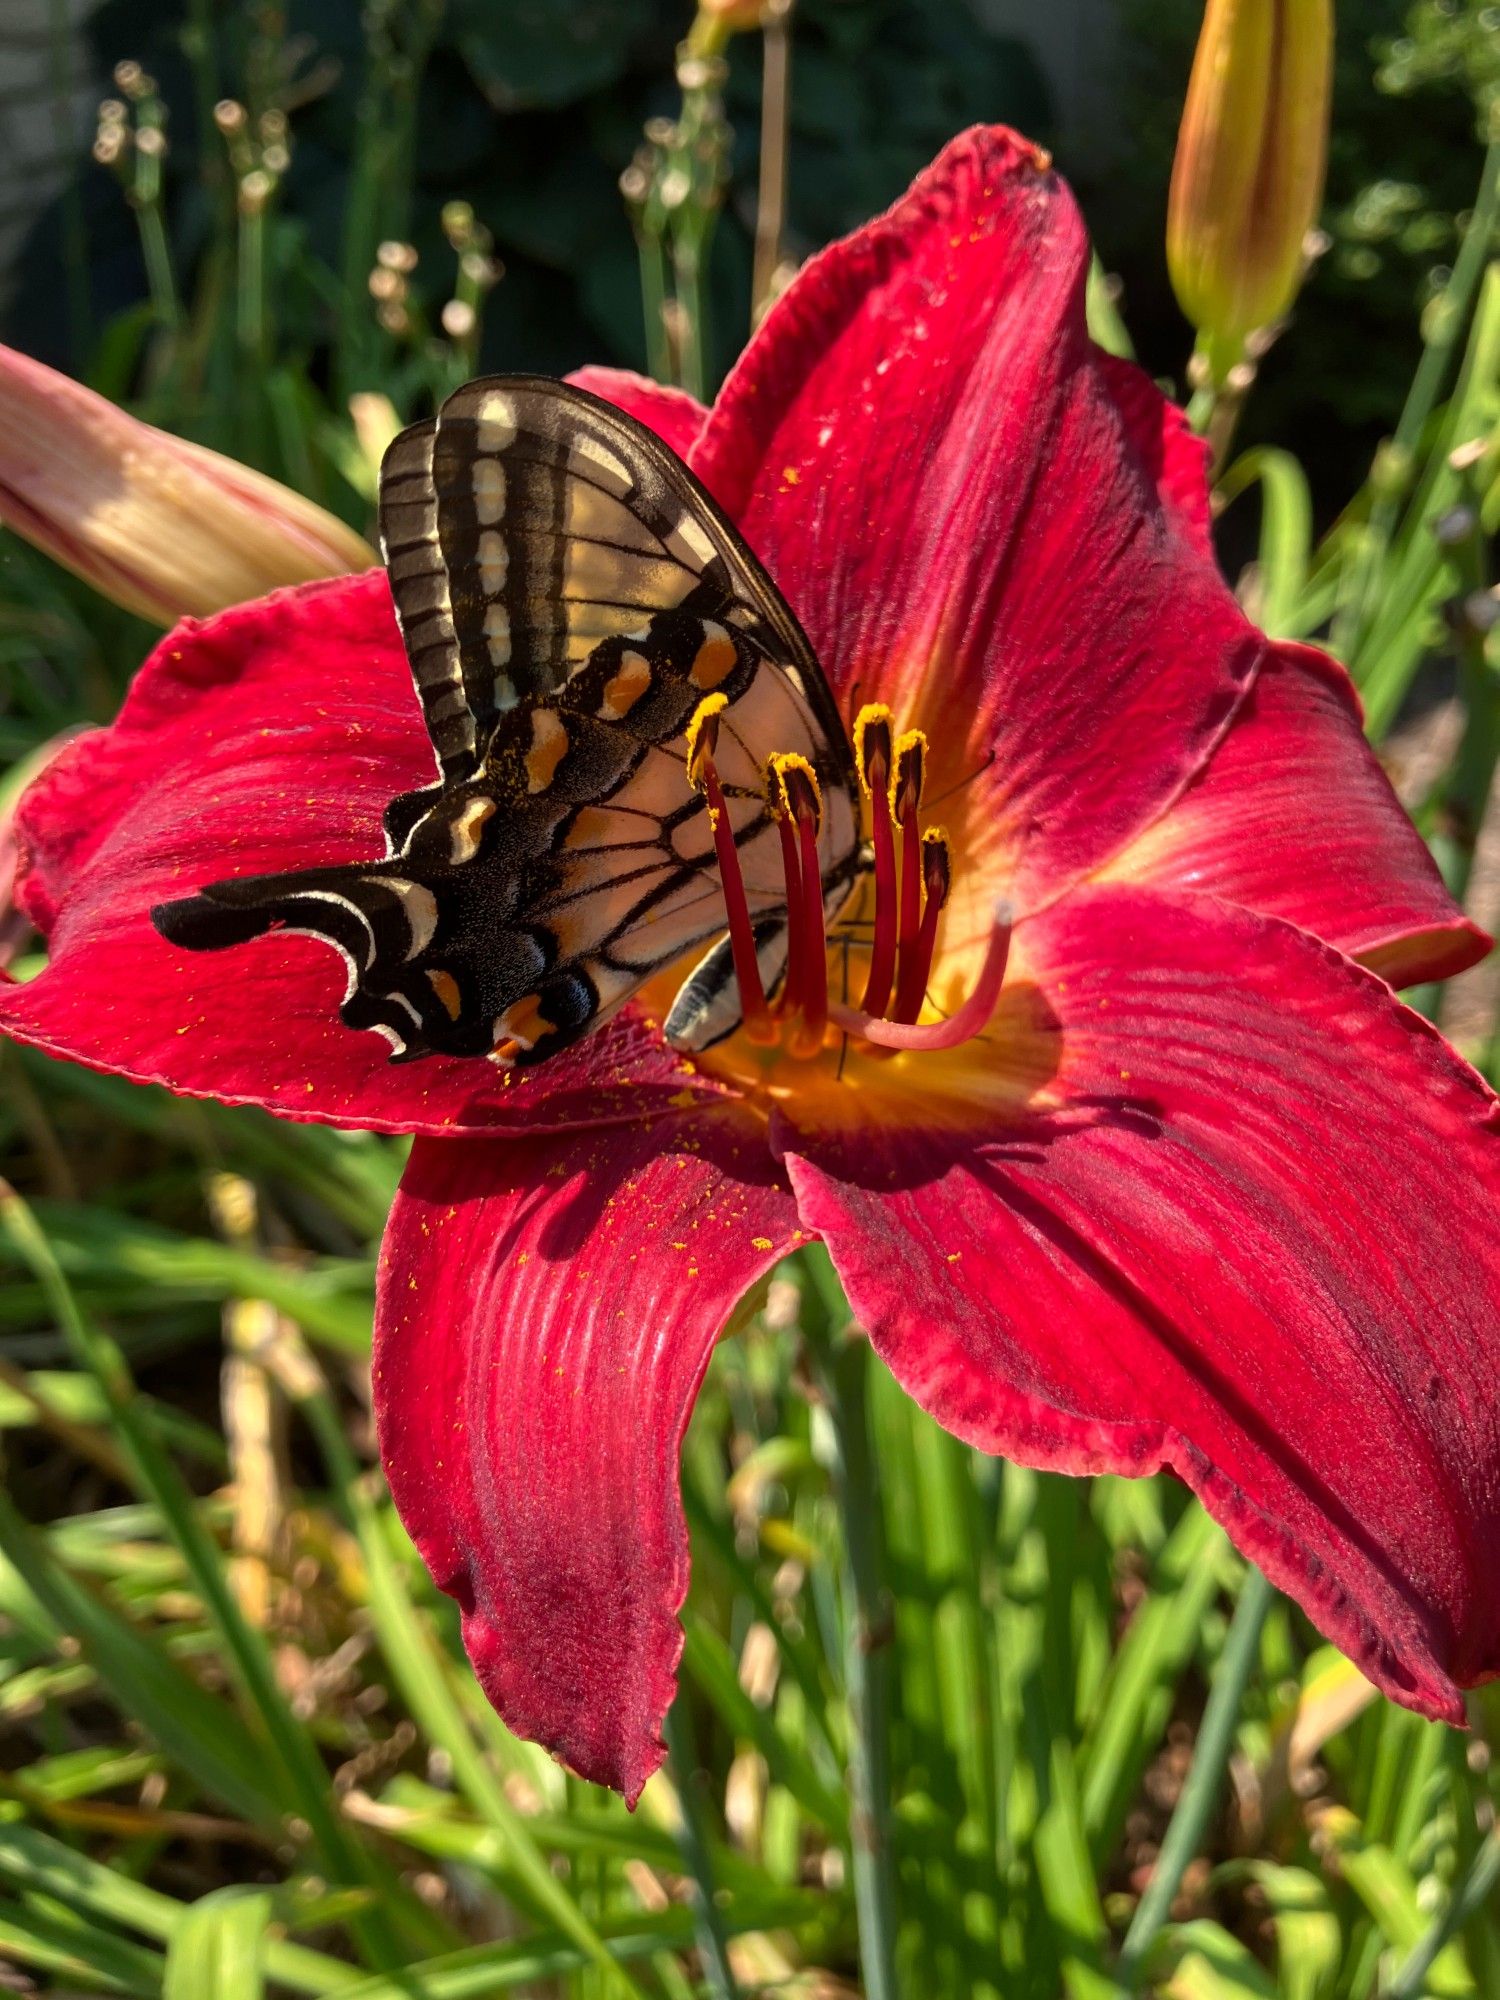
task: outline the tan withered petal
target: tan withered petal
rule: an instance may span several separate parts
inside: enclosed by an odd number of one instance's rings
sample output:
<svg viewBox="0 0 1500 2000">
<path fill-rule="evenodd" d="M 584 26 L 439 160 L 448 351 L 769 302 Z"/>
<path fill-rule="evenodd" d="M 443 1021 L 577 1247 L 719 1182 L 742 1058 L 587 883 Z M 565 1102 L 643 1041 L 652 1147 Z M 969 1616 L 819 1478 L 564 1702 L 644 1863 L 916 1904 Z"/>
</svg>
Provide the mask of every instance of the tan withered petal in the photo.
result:
<svg viewBox="0 0 1500 2000">
<path fill-rule="evenodd" d="M 140 421 L 76 381 L 9 348 L 0 347 L 0 521 L 71 569 L 112 600 L 164 626 L 189 613 L 204 617 L 283 585 L 365 569 L 378 560 L 366 541 L 328 512 L 260 473 Z"/>
<path fill-rule="evenodd" d="M 1333 34 L 1332 0 L 1208 0 L 1185 105 L 1171 184 L 1167 239 L 1169 269 L 1179 302 L 1192 325 L 1222 347 L 1232 346 L 1285 313 L 1300 283 L 1304 240 L 1317 215 L 1324 186 Z"/>
</svg>

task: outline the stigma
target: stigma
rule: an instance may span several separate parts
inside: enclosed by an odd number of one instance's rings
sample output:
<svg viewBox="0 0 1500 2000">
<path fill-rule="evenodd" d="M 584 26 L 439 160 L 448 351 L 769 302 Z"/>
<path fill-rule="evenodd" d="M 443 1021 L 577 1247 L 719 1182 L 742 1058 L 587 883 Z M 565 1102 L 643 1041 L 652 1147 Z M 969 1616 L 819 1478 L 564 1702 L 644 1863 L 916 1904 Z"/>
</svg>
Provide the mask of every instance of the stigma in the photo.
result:
<svg viewBox="0 0 1500 2000">
<path fill-rule="evenodd" d="M 819 1055 L 833 1036 L 852 1037 L 874 1053 L 948 1049 L 972 1038 L 985 1027 L 1002 991 L 1014 914 L 1005 902 L 995 903 L 985 955 L 972 991 L 947 1019 L 920 1023 L 951 883 L 952 857 L 946 831 L 921 822 L 927 743 L 921 730 L 896 731 L 889 707 L 872 703 L 860 708 L 853 729 L 854 762 L 870 826 L 868 853 L 874 907 L 863 996 L 858 1007 L 830 998 L 828 972 L 828 937 L 819 846 L 823 804 L 816 771 L 799 753 L 775 753 L 762 771 L 766 806 L 779 835 L 785 886 L 787 956 L 784 975 L 773 999 L 765 991 L 739 855 L 715 760 L 724 696 L 713 694 L 701 701 L 687 730 L 687 776 L 708 810 L 723 895 L 732 963 L 740 994 L 743 1032 L 751 1042 L 804 1060 Z"/>
</svg>

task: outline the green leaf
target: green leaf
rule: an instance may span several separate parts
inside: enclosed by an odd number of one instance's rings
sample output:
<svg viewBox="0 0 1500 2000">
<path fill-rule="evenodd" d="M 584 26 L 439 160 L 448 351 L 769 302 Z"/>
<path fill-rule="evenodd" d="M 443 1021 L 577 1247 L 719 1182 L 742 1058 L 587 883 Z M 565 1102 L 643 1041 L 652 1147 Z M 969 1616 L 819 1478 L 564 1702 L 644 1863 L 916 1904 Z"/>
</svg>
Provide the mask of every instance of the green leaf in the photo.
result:
<svg viewBox="0 0 1500 2000">
<path fill-rule="evenodd" d="M 1299 608 L 1305 594 L 1311 556 L 1312 534 L 1312 500 L 1307 478 L 1294 455 L 1282 449 L 1263 445 L 1242 454 L 1227 470 L 1217 486 L 1217 499 L 1225 507 L 1255 484 L 1261 488 L 1261 519 L 1258 564 L 1260 595 L 1255 611 L 1257 620 L 1271 637 L 1302 637 L 1308 628 L 1299 622 Z"/>
<path fill-rule="evenodd" d="M 263 1968 L 267 1928 L 274 1904 L 268 1890 L 231 1886 L 208 1893 L 184 1913 L 168 1951 L 161 2000 L 261 2000 L 264 1993 Z"/>
<path fill-rule="evenodd" d="M 1163 1956 L 1176 1962 L 1170 1975 L 1158 1987 L 1163 2000 L 1279 2000 L 1275 1983 L 1245 1946 L 1214 1922 L 1201 1920 L 1174 1927 L 1166 1936 Z"/>
</svg>

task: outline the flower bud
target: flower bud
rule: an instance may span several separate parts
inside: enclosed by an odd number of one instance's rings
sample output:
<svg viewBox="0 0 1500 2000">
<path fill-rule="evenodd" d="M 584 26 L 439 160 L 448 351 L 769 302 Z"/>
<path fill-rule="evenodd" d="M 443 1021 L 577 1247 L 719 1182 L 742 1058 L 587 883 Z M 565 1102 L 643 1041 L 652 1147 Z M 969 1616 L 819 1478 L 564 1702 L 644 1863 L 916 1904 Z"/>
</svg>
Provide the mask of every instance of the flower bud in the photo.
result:
<svg viewBox="0 0 1500 2000">
<path fill-rule="evenodd" d="M 361 537 L 330 514 L 273 480 L 220 455 L 145 424 L 72 379 L 8 348 L 0 347 L 0 520 L 80 576 L 112 600 L 158 624 L 169 625 L 185 614 L 205 616 L 283 585 L 369 567 L 377 558 Z"/>
<path fill-rule="evenodd" d="M 1209 343 L 1218 375 L 1240 355 L 1246 336 L 1282 316 L 1296 295 L 1304 265 L 1304 242 L 1320 208 L 1326 166 L 1333 31 L 1332 0 L 1208 0 L 1182 119 L 1170 191 L 1167 248 L 1172 283 L 1183 312 Z"/>
</svg>

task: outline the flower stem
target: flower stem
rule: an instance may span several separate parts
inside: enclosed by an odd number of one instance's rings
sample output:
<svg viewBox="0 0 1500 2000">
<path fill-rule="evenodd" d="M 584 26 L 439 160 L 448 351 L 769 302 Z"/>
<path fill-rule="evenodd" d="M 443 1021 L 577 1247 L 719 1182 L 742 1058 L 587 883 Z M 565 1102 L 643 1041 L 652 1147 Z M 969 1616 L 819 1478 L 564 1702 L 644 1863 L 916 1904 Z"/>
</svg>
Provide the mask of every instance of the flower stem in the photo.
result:
<svg viewBox="0 0 1500 2000">
<path fill-rule="evenodd" d="M 1428 831 L 1428 843 L 1450 895 L 1463 907 L 1500 757 L 1500 690 L 1489 662 L 1485 628 L 1474 617 L 1474 606 L 1488 605 L 1486 553 L 1479 494 L 1471 487 L 1464 503 L 1452 513 L 1467 524 L 1447 551 L 1459 592 L 1448 608 L 1465 722 L 1458 749 L 1428 806 L 1435 822 Z M 1411 1004 L 1434 1021 L 1440 1021 L 1446 990 L 1440 983 L 1417 988 L 1409 997 Z"/>
<path fill-rule="evenodd" d="M 1166 1920 L 1188 1864 L 1199 1849 L 1218 1794 L 1246 1686 L 1255 1665 L 1261 1632 L 1276 1592 L 1258 1568 L 1248 1570 L 1202 1720 L 1191 1766 L 1148 1884 L 1129 1927 L 1118 1967 L 1118 1982 L 1125 1992 L 1135 1991 L 1151 1947 Z"/>
<path fill-rule="evenodd" d="M 771 0 L 765 11 L 763 33 L 763 81 L 759 179 L 752 286 L 751 329 L 752 333 L 775 299 L 785 221 L 789 133 L 790 14 L 795 0 Z"/>
<path fill-rule="evenodd" d="M 896 2000 L 894 1883 L 891 1863 L 888 1716 L 889 1601 L 883 1584 L 879 1497 L 870 1449 L 867 1407 L 868 1342 L 848 1328 L 849 1311 L 826 1254 L 817 1248 L 803 1255 L 802 1325 L 811 1358 L 826 1398 L 835 1438 L 834 1485 L 843 1527 L 846 1613 L 844 1622 L 845 1684 L 851 1727 L 849 1752 L 850 1830 L 855 1902 L 866 2000 Z"/>
<path fill-rule="evenodd" d="M 1385 1990 L 1386 2000 L 1420 2000 L 1427 1987 L 1427 1974 L 1446 1944 L 1485 1906 L 1500 1876 L 1500 1829 L 1490 1832 L 1475 1854 L 1463 1882 L 1456 1888 L 1446 1908 L 1408 1953 Z"/>
<path fill-rule="evenodd" d="M 685 1722 L 683 1698 L 680 1693 L 665 1719 L 665 1735 L 682 1813 L 679 1843 L 694 1886 L 693 1907 L 698 1947 L 710 2000 L 738 2000 L 738 1989 L 729 1960 L 726 1935 L 715 1896 L 715 1887 L 699 1792 L 697 1762 Z"/>
<path fill-rule="evenodd" d="M 1328 644 L 1338 657 L 1349 662 L 1373 617 L 1384 559 L 1416 466 L 1417 447 L 1441 390 L 1452 355 L 1463 334 L 1488 258 L 1500 201 L 1500 140 L 1497 136 L 1488 144 L 1474 204 L 1447 284 L 1423 315 L 1423 350 L 1392 438 L 1380 447 L 1372 477 L 1373 497 L 1370 514 L 1346 577 Z"/>
</svg>

